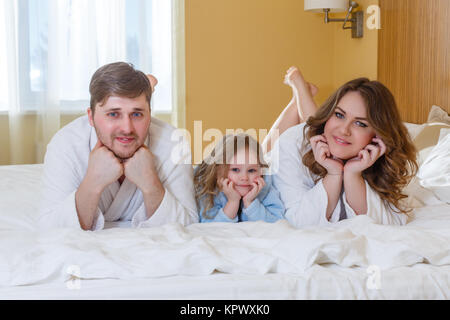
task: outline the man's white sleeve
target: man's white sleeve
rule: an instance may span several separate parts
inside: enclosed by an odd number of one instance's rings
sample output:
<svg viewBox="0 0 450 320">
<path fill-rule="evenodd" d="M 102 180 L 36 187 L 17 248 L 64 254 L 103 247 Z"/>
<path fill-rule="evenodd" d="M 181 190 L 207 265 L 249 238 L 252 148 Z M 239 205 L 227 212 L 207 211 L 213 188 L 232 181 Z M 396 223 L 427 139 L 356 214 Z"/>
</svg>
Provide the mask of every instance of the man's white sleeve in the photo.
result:
<svg viewBox="0 0 450 320">
<path fill-rule="evenodd" d="M 39 214 L 38 225 L 40 228 L 65 227 L 81 229 L 77 213 L 75 201 L 75 194 L 81 182 L 82 178 L 79 173 L 79 168 L 75 162 L 78 159 L 73 159 L 57 145 L 59 143 L 51 142 L 48 146 L 44 162 L 44 170 L 42 179 L 43 191 Z"/>
</svg>

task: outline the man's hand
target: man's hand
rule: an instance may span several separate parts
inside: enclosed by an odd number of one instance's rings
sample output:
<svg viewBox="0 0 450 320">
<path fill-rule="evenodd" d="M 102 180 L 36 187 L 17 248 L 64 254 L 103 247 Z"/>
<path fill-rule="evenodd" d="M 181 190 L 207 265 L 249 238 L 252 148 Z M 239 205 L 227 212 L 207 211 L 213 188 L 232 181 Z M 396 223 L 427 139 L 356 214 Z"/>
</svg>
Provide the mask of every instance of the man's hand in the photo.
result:
<svg viewBox="0 0 450 320">
<path fill-rule="evenodd" d="M 84 178 L 75 194 L 75 203 L 80 225 L 83 230 L 90 230 L 92 227 L 100 198 L 103 191 L 107 186 L 116 181 L 123 175 L 123 166 L 118 158 L 98 140 L 96 145 L 89 155 L 88 166 L 87 172 Z"/>
<path fill-rule="evenodd" d="M 101 191 L 107 187 L 107 186 L 116 181 L 123 175 L 124 171 L 123 165 L 120 161 L 109 149 L 104 146 L 100 140 L 98 140 L 96 145 L 89 155 L 89 159 L 87 172 L 86 176 L 91 184 L 97 191 Z"/>
<path fill-rule="evenodd" d="M 250 206 L 253 201 L 264 187 L 265 186 L 265 182 L 263 178 L 262 177 L 258 177 L 254 183 L 252 183 L 252 188 L 243 198 L 243 202 L 244 208 L 248 208 L 248 206 Z"/>
<path fill-rule="evenodd" d="M 144 145 L 137 150 L 132 157 L 128 159 L 123 163 L 125 176 L 132 182 L 141 190 L 143 194 L 150 194 L 163 189 L 156 170 L 155 161 L 155 157 L 148 148 Z"/>
<path fill-rule="evenodd" d="M 136 151 L 134 155 L 123 163 L 124 167 L 124 173 L 127 179 L 134 183 L 141 191 L 143 195 L 147 218 L 150 218 L 156 211 L 159 207 L 165 195 L 165 190 L 160 180 L 156 171 L 155 158 L 149 149 L 144 144 Z"/>
</svg>

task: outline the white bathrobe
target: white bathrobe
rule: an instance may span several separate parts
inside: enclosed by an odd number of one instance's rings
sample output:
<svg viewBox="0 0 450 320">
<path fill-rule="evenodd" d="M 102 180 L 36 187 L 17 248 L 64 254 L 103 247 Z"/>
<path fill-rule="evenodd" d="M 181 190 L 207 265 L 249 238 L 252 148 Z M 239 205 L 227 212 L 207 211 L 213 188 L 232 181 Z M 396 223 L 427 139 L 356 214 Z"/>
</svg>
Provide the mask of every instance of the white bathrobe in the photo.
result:
<svg viewBox="0 0 450 320">
<path fill-rule="evenodd" d="M 164 197 L 158 208 L 151 217 L 147 219 L 143 196 L 139 188 L 126 178 L 121 185 L 117 181 L 108 186 L 102 193 L 98 206 L 92 230 L 98 230 L 105 228 L 105 222 L 116 222 L 108 225 L 130 225 L 131 220 L 131 227 L 148 227 L 159 226 L 169 222 L 177 222 L 187 225 L 198 221 L 197 207 L 194 197 L 193 176 L 190 149 L 186 142 L 175 137 L 171 139 L 175 127 L 152 117 L 148 135 L 145 143 L 156 158 L 156 168 L 160 180 L 165 190 Z M 75 203 L 75 194 L 87 172 L 89 155 L 97 142 L 97 136 L 94 128 L 90 126 L 87 116 L 83 116 L 70 123 L 55 134 L 48 146 L 44 162 L 43 187 L 43 199 L 39 216 L 39 227 L 71 227 L 81 229 Z"/>
<path fill-rule="evenodd" d="M 302 155 L 303 131 L 305 123 L 287 129 L 279 138 L 268 156 L 271 164 L 271 170 L 274 175 L 273 180 L 274 185 L 279 191 L 286 208 L 285 218 L 296 227 L 315 226 L 326 226 L 339 221 L 341 211 L 342 201 L 345 209 L 346 217 L 351 218 L 357 215 L 346 201 L 345 190 L 331 217 L 329 222 L 326 217 L 326 212 L 328 201 L 327 194 L 321 179 L 315 184 L 313 179 L 307 167 L 302 164 Z M 384 205 L 380 197 L 369 185 L 366 180 L 367 215 L 377 223 L 382 224 L 402 225 L 406 223 L 407 216 L 403 214 L 398 214 L 392 211 Z"/>
</svg>

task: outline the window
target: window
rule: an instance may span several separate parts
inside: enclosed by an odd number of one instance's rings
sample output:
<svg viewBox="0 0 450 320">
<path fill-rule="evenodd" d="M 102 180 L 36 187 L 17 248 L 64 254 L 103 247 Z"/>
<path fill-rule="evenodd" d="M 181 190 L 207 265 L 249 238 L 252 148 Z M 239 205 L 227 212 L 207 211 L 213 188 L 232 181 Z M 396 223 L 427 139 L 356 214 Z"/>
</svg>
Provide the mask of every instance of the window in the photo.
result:
<svg viewBox="0 0 450 320">
<path fill-rule="evenodd" d="M 14 23 L 8 25 L 0 21 L 0 80 L 0 111 L 7 111 L 11 102 L 12 92 L 16 94 L 21 112 L 38 110 L 44 104 L 57 102 L 62 112 L 83 112 L 89 105 L 89 84 L 92 74 L 101 66 L 110 62 L 123 61 L 133 63 L 136 68 L 146 73 L 153 73 L 158 79 L 158 86 L 152 100 L 152 108 L 154 112 L 169 113 L 173 110 L 172 94 L 172 1 L 168 0 L 11 0 L 1 0 L 9 2 L 9 12 L 4 11 L 4 15 L 12 15 Z"/>
</svg>

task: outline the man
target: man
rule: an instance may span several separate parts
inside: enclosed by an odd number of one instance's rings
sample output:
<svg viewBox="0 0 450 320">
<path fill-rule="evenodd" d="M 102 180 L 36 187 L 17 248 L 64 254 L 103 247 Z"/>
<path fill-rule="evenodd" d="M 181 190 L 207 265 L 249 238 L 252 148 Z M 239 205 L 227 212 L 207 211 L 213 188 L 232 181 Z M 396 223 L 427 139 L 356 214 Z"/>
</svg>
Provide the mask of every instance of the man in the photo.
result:
<svg viewBox="0 0 450 320">
<path fill-rule="evenodd" d="M 131 223 L 132 227 L 146 227 L 157 226 L 170 222 L 178 222 L 185 225 L 199 221 L 194 197 L 193 176 L 189 150 L 178 156 L 172 150 L 178 144 L 170 139 L 175 128 L 150 116 L 150 102 L 152 91 L 150 80 L 156 80 L 135 69 L 131 64 L 119 62 L 103 66 L 94 73 L 90 85 L 91 102 L 86 115 L 75 120 L 57 132 L 48 146 L 44 162 L 43 187 L 43 200 L 39 221 L 41 226 L 58 227 L 73 227 L 85 230 L 97 230 L 105 228 L 105 221 L 111 226 Z"/>
</svg>

